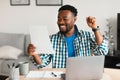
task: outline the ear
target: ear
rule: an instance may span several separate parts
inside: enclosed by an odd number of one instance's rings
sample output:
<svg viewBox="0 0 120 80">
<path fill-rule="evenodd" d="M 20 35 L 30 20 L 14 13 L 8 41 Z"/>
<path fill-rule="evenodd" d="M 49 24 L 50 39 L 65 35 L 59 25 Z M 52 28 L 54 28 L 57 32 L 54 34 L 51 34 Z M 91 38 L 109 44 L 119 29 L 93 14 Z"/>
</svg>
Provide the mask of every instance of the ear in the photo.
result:
<svg viewBox="0 0 120 80">
<path fill-rule="evenodd" d="M 76 22 L 77 18 L 77 16 L 74 17 L 74 22 Z"/>
</svg>

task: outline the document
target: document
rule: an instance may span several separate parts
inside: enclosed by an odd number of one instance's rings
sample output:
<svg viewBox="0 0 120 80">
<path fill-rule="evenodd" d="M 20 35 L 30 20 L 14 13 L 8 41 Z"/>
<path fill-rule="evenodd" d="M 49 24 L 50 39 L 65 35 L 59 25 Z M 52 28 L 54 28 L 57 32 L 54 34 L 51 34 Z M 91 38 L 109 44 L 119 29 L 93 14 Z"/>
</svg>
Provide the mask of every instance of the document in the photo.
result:
<svg viewBox="0 0 120 80">
<path fill-rule="evenodd" d="M 61 78 L 61 74 L 63 74 L 63 72 L 61 71 L 30 71 L 27 75 L 26 77 L 29 78 Z"/>
<path fill-rule="evenodd" d="M 45 71 L 30 71 L 27 75 L 26 77 L 31 78 L 43 78 L 45 73 Z"/>
<path fill-rule="evenodd" d="M 36 48 L 37 53 L 47 54 L 45 53 L 49 54 L 53 54 L 54 52 L 53 47 L 52 49 L 52 44 L 51 44 L 49 36 L 48 31 L 46 26 L 30 26 L 29 28 L 31 43 L 33 44 L 37 47 Z"/>
<path fill-rule="evenodd" d="M 61 74 L 63 74 L 63 72 L 61 71 L 46 71 L 44 75 L 44 78 L 61 78 Z"/>
</svg>

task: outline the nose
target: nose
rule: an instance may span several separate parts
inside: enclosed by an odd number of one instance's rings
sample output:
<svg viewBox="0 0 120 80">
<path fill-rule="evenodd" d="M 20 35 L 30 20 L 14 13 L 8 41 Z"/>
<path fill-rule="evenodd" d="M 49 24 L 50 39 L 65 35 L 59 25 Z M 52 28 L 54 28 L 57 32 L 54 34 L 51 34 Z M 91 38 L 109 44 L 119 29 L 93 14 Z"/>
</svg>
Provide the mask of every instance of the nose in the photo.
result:
<svg viewBox="0 0 120 80">
<path fill-rule="evenodd" d="M 58 19 L 58 24 L 64 24 L 64 20 L 62 19 Z"/>
</svg>

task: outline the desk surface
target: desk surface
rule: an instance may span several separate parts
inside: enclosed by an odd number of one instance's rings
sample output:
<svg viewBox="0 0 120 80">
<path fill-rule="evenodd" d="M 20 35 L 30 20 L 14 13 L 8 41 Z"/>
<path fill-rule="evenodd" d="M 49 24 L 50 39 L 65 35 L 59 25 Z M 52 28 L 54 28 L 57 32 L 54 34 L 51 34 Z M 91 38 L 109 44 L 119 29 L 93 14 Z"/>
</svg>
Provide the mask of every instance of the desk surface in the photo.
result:
<svg viewBox="0 0 120 80">
<path fill-rule="evenodd" d="M 104 71 L 104 73 L 110 76 L 111 80 L 120 80 L 120 69 L 115 69 L 105 68 Z"/>
<path fill-rule="evenodd" d="M 101 80 L 120 80 L 120 69 L 110 69 L 110 68 L 106 68 L 104 70 L 103 78 Z M 20 79 L 19 80 L 65 80 L 61 78 L 26 78 L 25 76 L 20 76 Z M 65 69 L 40 69 L 39 71 L 62 71 L 65 72 Z M 9 80 L 8 78 L 7 80 Z M 37 70 L 38 71 L 38 70 Z"/>
</svg>

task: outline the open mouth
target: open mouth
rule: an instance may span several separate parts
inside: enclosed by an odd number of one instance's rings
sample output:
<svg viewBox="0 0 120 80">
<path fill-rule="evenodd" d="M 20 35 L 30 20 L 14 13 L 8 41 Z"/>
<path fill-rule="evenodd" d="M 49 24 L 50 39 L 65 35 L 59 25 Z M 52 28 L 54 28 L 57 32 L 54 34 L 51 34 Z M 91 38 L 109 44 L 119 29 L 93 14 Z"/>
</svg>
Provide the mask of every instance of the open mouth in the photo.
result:
<svg viewBox="0 0 120 80">
<path fill-rule="evenodd" d="M 65 26 L 63 25 L 58 26 L 61 28 L 65 28 Z"/>
</svg>

